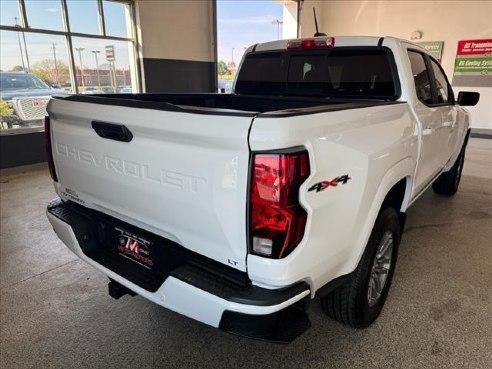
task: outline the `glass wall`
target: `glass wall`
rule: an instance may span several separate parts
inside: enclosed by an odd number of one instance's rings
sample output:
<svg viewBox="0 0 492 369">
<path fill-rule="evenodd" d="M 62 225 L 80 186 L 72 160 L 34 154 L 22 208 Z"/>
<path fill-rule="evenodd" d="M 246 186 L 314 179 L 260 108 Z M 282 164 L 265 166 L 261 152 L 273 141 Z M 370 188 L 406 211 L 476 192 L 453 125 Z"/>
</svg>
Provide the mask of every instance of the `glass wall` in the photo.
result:
<svg viewBox="0 0 492 369">
<path fill-rule="evenodd" d="M 70 94 L 130 93 L 139 91 L 139 76 L 137 68 L 133 2 L 129 0 L 0 0 L 0 7 L 0 134 L 18 133 L 42 129 L 46 105 L 51 97 L 57 95 L 66 96 Z"/>
<path fill-rule="evenodd" d="M 259 43 L 297 37 L 298 2 L 293 0 L 252 0 L 248 1 L 238 0 L 217 0 L 217 63 L 218 93 L 230 93 L 237 69 L 246 49 L 250 46 Z"/>
</svg>

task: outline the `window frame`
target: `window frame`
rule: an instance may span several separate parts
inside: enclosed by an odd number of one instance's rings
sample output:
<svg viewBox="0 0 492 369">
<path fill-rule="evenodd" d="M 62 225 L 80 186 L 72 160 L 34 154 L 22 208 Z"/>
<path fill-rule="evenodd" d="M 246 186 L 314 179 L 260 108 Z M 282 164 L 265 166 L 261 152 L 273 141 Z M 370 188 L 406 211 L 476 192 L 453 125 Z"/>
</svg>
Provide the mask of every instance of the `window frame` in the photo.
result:
<svg viewBox="0 0 492 369">
<path fill-rule="evenodd" d="M 76 67 L 72 39 L 77 37 L 98 39 L 131 42 L 133 49 L 133 60 L 136 70 L 135 72 L 137 92 L 142 91 L 141 65 L 138 59 L 139 51 L 138 33 L 136 29 L 136 15 L 135 2 L 132 0 L 97 0 L 98 4 L 98 10 L 99 34 L 91 34 L 76 32 L 71 32 L 67 0 L 60 0 L 64 30 L 60 31 L 36 28 L 31 28 L 28 23 L 28 17 L 24 0 L 16 0 L 19 7 L 20 19 L 20 26 L 9 26 L 0 24 L 0 30 L 27 33 L 48 34 L 53 35 L 64 36 L 68 52 L 68 62 L 71 79 L 71 83 L 74 87 L 75 93 L 79 93 L 79 85 L 76 79 Z M 130 37 L 107 36 L 106 32 L 103 1 L 112 1 L 127 4 L 130 8 L 130 17 L 132 21 Z"/>
</svg>

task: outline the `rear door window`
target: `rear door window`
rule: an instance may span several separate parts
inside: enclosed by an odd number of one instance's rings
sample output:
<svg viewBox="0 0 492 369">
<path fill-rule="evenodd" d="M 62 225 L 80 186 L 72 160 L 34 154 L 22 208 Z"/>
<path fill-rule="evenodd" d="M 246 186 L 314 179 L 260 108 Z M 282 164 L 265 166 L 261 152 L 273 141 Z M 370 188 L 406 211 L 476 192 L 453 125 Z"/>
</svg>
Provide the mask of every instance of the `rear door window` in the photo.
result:
<svg viewBox="0 0 492 369">
<path fill-rule="evenodd" d="M 433 103 L 432 96 L 432 91 L 431 87 L 429 74 L 426 66 L 424 56 L 422 53 L 408 50 L 408 54 L 410 62 L 415 85 L 417 98 L 423 103 L 428 105 Z"/>
</svg>

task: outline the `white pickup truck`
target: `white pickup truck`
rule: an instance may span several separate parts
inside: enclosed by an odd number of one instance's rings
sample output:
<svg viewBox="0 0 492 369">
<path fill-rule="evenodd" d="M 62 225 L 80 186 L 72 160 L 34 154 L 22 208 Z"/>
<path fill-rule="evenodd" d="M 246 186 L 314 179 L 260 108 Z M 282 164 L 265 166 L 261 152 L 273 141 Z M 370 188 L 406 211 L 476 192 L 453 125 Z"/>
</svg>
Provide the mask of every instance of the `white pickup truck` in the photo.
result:
<svg viewBox="0 0 492 369">
<path fill-rule="evenodd" d="M 431 185 L 439 195 L 452 196 L 458 189 L 470 124 L 468 112 L 460 106 L 477 104 L 479 93 L 461 91 L 456 99 L 440 64 L 419 47 L 407 41 L 389 37 L 318 37 L 309 39 L 284 40 L 255 45 L 246 50 L 231 94 L 144 94 L 73 96 L 52 99 L 47 107 L 46 132 L 50 171 L 59 197 L 47 206 L 47 215 L 58 237 L 79 257 L 110 278 L 109 291 L 112 297 L 138 294 L 169 309 L 225 331 L 280 342 L 291 341 L 311 325 L 306 313 L 307 303 L 318 295 L 323 309 L 329 317 L 356 328 L 367 327 L 377 318 L 385 302 L 393 275 L 407 208 Z"/>
</svg>

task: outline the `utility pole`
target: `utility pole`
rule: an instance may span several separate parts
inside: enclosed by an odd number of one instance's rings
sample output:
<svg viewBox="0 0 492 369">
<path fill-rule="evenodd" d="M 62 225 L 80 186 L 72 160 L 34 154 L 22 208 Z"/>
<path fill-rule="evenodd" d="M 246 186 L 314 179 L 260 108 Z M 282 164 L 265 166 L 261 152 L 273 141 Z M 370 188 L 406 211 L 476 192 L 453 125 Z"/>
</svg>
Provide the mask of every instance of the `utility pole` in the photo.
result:
<svg viewBox="0 0 492 369">
<path fill-rule="evenodd" d="M 232 66 L 236 65 L 234 63 L 234 48 L 232 48 L 232 59 L 231 66 Z"/>
<path fill-rule="evenodd" d="M 52 47 L 54 59 L 55 73 L 55 81 L 57 85 L 59 81 L 58 78 L 58 69 L 57 65 L 56 50 L 56 43 L 52 43 Z"/>
<path fill-rule="evenodd" d="M 95 50 L 90 51 L 94 54 L 96 63 L 96 69 L 97 73 L 98 85 L 99 90 L 101 89 L 100 76 L 99 69 L 98 58 L 98 54 L 101 52 L 97 50 Z"/>
<path fill-rule="evenodd" d="M 29 56 L 28 55 L 26 43 L 25 34 L 23 31 L 22 34 L 24 45 L 25 53 L 26 55 L 27 69 L 29 73 L 31 71 L 30 66 Z"/>
<path fill-rule="evenodd" d="M 81 52 L 85 50 L 85 48 L 79 47 L 80 48 L 75 48 L 79 55 L 80 68 L 81 74 L 81 83 L 82 87 L 85 87 L 84 78 L 83 67 L 82 63 Z"/>
<path fill-rule="evenodd" d="M 284 22 L 278 19 L 274 19 L 272 22 L 273 25 L 277 25 L 277 40 L 280 40 L 280 25 L 284 24 L 282 23 Z"/>
<path fill-rule="evenodd" d="M 116 93 L 118 92 L 117 82 L 116 69 L 115 65 L 115 61 L 111 61 L 110 64 L 111 67 L 112 65 L 113 77 L 113 81 L 114 86 L 113 88 L 113 92 Z"/>
<path fill-rule="evenodd" d="M 26 67 L 25 66 L 23 52 L 20 36 L 20 32 L 17 32 L 19 48 L 20 49 L 21 59 L 22 63 L 23 71 L 26 71 Z M 13 18 L 15 23 L 14 26 L 20 28 L 20 24 L 19 26 L 17 22 L 18 21 L 18 17 L 15 17 Z"/>
</svg>

